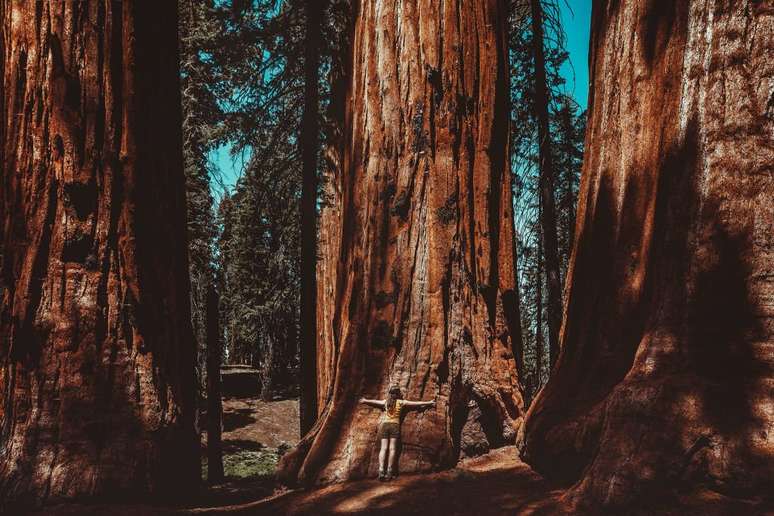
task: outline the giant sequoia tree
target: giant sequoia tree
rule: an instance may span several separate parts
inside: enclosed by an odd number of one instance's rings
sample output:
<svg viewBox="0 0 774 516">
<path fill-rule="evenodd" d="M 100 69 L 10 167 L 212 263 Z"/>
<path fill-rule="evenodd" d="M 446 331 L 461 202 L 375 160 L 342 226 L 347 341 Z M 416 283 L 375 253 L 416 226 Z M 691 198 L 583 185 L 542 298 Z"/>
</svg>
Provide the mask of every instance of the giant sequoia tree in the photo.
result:
<svg viewBox="0 0 774 516">
<path fill-rule="evenodd" d="M 473 454 L 514 440 L 522 421 L 522 403 L 510 336 L 520 330 L 515 308 L 514 239 L 508 159 L 508 84 L 505 40 L 506 2 L 384 2 L 358 2 L 346 92 L 340 175 L 334 217 L 323 215 L 322 224 L 341 224 L 341 232 L 320 228 L 327 239 L 341 239 L 323 244 L 321 260 L 336 260 L 318 269 L 335 277 L 319 279 L 332 293 L 320 297 L 319 309 L 333 321 L 322 321 L 324 339 L 317 344 L 335 367 L 321 370 L 319 391 L 324 402 L 317 423 L 295 451 L 285 456 L 280 470 L 287 480 L 322 482 L 374 474 L 377 466 L 376 413 L 355 403 L 360 395 L 383 396 L 389 384 L 399 385 L 408 398 L 438 399 L 437 409 L 408 415 L 403 425 L 402 471 L 420 471 L 454 464 L 461 453 Z"/>
<path fill-rule="evenodd" d="M 578 502 L 619 506 L 674 486 L 704 484 L 731 495 L 772 491 L 772 347 L 774 274 L 773 241 L 774 203 L 771 81 L 774 63 L 770 58 L 774 18 L 765 1 L 594 1 L 591 53 L 591 106 L 573 255 L 569 270 L 568 297 L 561 339 L 562 350 L 554 374 L 530 410 L 526 424 L 526 458 L 539 472 L 577 483 L 569 495 Z"/>
<path fill-rule="evenodd" d="M 2 65 L 0 143 L 0 271 L 0 498 L 4 504 L 123 492 L 167 493 L 194 485 L 199 475 L 198 444 L 194 429 L 194 353 L 189 308 L 185 229 L 185 210 L 175 2 L 97 1 L 3 1 L 0 5 Z"/>
</svg>

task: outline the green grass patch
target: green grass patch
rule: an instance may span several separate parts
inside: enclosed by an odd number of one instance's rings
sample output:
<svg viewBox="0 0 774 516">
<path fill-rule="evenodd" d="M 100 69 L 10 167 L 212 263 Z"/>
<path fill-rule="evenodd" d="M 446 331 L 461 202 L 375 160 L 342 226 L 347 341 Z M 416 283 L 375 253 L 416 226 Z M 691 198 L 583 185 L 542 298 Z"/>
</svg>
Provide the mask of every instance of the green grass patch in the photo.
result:
<svg viewBox="0 0 774 516">
<path fill-rule="evenodd" d="M 280 456 L 278 450 L 270 448 L 264 448 L 256 451 L 250 450 L 242 450 L 223 455 L 224 470 L 225 478 L 233 480 L 240 480 L 244 479 L 257 480 L 271 479 L 274 475 Z M 202 462 L 202 478 L 207 480 L 207 459 L 204 455 Z"/>
</svg>

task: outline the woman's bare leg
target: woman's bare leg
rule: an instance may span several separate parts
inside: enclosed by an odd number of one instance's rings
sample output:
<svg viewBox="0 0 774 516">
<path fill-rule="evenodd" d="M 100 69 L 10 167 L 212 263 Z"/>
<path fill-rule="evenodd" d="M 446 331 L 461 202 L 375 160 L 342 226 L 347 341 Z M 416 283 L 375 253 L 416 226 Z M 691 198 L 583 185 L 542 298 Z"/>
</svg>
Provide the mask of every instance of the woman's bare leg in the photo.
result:
<svg viewBox="0 0 774 516">
<path fill-rule="evenodd" d="M 389 438 L 389 467 L 388 474 L 394 476 L 397 472 L 397 449 L 398 445 L 397 442 L 397 438 Z"/>
<path fill-rule="evenodd" d="M 389 442 L 387 438 L 381 438 L 381 446 L 379 454 L 379 468 L 380 474 L 386 472 L 387 466 L 388 442 Z"/>
</svg>

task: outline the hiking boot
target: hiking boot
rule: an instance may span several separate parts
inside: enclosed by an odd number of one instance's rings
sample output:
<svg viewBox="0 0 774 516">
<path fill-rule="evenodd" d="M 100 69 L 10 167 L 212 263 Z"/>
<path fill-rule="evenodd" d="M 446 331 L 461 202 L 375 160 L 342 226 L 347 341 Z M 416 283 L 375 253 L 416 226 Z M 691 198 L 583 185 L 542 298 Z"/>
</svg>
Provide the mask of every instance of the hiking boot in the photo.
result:
<svg viewBox="0 0 774 516">
<path fill-rule="evenodd" d="M 396 472 L 390 471 L 387 473 L 386 480 L 392 480 L 396 478 L 398 476 Z"/>
<path fill-rule="evenodd" d="M 385 472 L 384 471 L 380 471 L 378 477 L 379 481 L 383 481 L 387 480 L 387 476 Z"/>
</svg>

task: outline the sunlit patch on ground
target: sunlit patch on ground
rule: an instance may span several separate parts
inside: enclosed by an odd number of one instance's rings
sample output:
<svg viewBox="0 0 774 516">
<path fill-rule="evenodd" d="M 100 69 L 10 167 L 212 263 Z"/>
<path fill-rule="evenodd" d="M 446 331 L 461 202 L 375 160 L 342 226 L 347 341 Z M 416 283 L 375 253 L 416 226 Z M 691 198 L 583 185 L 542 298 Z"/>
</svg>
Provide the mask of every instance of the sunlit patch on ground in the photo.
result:
<svg viewBox="0 0 774 516">
<path fill-rule="evenodd" d="M 334 512 L 343 512 L 343 513 L 367 511 L 376 508 L 376 503 L 378 499 L 383 499 L 400 490 L 399 486 L 393 485 L 385 485 L 383 484 L 371 489 L 357 493 L 337 504 L 333 509 Z"/>
</svg>

